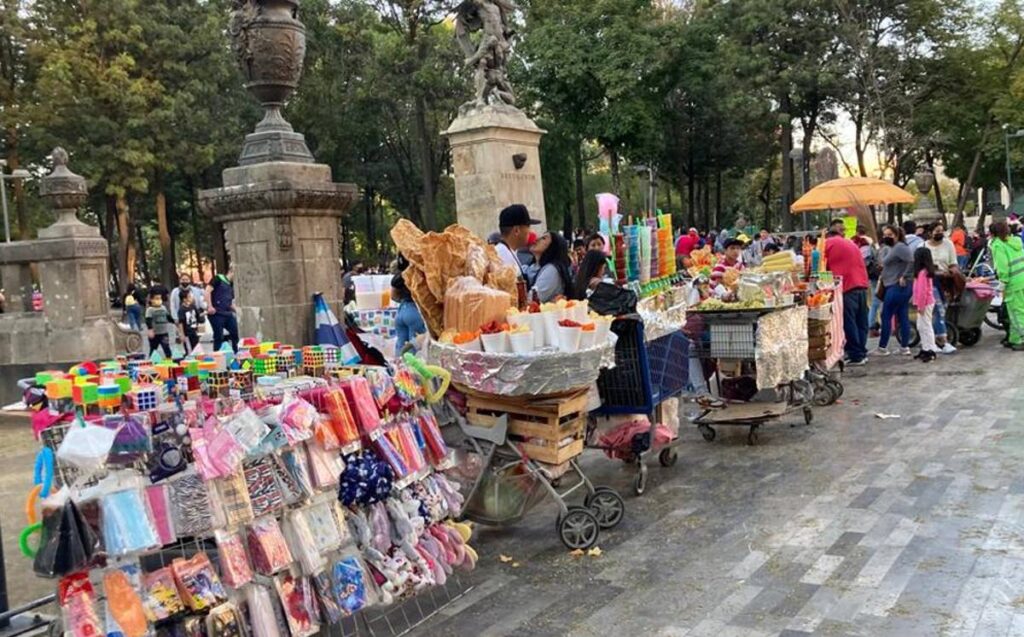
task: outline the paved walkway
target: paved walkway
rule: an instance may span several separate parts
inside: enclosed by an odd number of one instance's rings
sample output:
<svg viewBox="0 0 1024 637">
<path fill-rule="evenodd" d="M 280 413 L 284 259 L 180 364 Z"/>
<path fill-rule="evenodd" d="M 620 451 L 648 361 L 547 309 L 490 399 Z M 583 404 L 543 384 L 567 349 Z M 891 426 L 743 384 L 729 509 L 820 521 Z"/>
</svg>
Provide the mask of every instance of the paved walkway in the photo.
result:
<svg viewBox="0 0 1024 637">
<path fill-rule="evenodd" d="M 586 463 L 593 479 L 627 493 L 627 518 L 616 530 L 601 535 L 601 557 L 570 557 L 555 534 L 555 512 L 548 502 L 512 529 L 477 528 L 481 566 L 468 579 L 476 588 L 414 634 L 426 636 L 656 635 L 666 637 L 735 637 L 823 635 L 905 636 L 918 635 L 1024 635 L 1024 436 L 1019 425 L 1024 409 L 1024 355 L 1000 349 L 997 337 L 988 332 L 980 345 L 926 366 L 901 356 L 875 361 L 848 374 L 842 405 L 818 409 L 812 426 L 771 425 L 761 431 L 759 447 L 747 447 L 745 430 L 720 428 L 717 441 L 706 444 L 693 427 L 685 427 L 679 463 L 669 470 L 652 465 L 649 491 L 640 499 L 631 495 L 631 473 L 589 451 Z M 899 419 L 881 420 L 875 413 L 897 414 Z M 499 561 L 499 554 L 513 557 L 517 566 Z"/>
</svg>

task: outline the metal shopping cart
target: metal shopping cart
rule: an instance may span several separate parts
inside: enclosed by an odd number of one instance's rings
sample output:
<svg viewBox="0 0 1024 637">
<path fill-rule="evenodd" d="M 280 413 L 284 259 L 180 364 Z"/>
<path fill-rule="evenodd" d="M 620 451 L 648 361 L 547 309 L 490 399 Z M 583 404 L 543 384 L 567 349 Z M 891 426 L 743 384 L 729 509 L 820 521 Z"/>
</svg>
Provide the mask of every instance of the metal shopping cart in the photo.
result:
<svg viewBox="0 0 1024 637">
<path fill-rule="evenodd" d="M 670 442 L 658 446 L 654 429 L 663 419 L 663 407 L 665 399 L 681 396 L 689 385 L 688 352 L 689 342 L 681 331 L 670 332 L 654 340 L 647 341 L 643 321 L 637 316 L 617 319 L 612 325 L 612 330 L 618 337 L 616 345 L 616 367 L 602 370 L 597 383 L 603 405 L 592 413 L 593 417 L 634 414 L 648 416 L 651 420 L 651 429 L 632 435 L 627 460 L 637 466 L 634 487 L 637 496 L 645 492 L 648 476 L 646 458 L 656 452 L 662 467 L 672 467 L 678 459 L 677 446 L 679 442 L 678 436 Z M 592 418 L 587 438 L 589 447 L 610 451 L 607 447 L 594 443 L 596 419 Z"/>
<path fill-rule="evenodd" d="M 807 425 L 813 421 L 813 388 L 803 377 L 807 364 L 806 307 L 792 307 L 780 309 L 770 308 L 745 311 L 718 311 L 689 314 L 686 331 L 692 338 L 689 350 L 690 356 L 706 361 L 717 386 L 718 397 L 701 396 L 695 399 L 700 412 L 689 420 L 697 425 L 705 440 L 712 441 L 716 438 L 715 425 L 737 425 L 749 427 L 748 444 L 757 444 L 759 426 L 800 410 Z"/>
</svg>

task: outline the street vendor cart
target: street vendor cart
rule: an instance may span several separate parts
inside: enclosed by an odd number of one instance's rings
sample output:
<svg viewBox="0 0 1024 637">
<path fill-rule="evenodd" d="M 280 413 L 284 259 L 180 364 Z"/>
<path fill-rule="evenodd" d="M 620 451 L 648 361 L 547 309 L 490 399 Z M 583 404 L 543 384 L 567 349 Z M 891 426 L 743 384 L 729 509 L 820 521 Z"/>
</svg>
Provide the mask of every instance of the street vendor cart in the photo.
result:
<svg viewBox="0 0 1024 637">
<path fill-rule="evenodd" d="M 718 397 L 703 396 L 696 399 L 700 412 L 691 419 L 708 442 L 716 438 L 715 427 L 721 425 L 749 426 L 748 444 L 757 444 L 759 426 L 795 411 L 801 411 L 806 425 L 813 421 L 810 385 L 803 378 L 808 365 L 807 308 L 802 306 L 744 310 L 690 312 L 685 330 L 690 339 L 689 354 L 707 363 L 715 381 Z"/>
</svg>

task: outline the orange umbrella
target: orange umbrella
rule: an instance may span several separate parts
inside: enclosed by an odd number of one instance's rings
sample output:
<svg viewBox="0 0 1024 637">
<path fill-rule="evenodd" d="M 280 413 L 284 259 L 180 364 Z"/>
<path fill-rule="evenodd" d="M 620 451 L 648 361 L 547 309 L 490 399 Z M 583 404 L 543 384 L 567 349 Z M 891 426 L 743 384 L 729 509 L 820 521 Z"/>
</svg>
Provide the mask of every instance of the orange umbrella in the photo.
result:
<svg viewBox="0 0 1024 637">
<path fill-rule="evenodd" d="M 914 203 L 915 199 L 910 193 L 887 181 L 881 179 L 861 177 L 849 177 L 827 181 L 813 188 L 806 193 L 791 206 L 791 212 L 796 213 L 830 209 L 839 209 L 863 206 L 905 203 Z"/>
</svg>

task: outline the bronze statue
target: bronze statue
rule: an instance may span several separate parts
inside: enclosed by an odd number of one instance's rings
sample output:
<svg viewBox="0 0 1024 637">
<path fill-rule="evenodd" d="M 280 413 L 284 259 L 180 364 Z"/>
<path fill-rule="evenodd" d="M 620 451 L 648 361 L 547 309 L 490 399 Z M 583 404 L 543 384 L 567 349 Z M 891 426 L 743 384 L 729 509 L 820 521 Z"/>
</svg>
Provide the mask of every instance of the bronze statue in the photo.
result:
<svg viewBox="0 0 1024 637">
<path fill-rule="evenodd" d="M 456 39 L 466 56 L 465 65 L 473 69 L 476 97 L 474 103 L 479 106 L 487 105 L 493 100 L 502 104 L 515 105 L 515 97 L 507 76 L 507 64 L 511 46 L 511 38 L 514 34 L 511 28 L 511 14 L 517 8 L 511 0 L 464 0 L 456 10 Z M 478 31 L 483 32 L 478 45 L 473 44 L 470 34 Z"/>
</svg>

